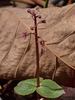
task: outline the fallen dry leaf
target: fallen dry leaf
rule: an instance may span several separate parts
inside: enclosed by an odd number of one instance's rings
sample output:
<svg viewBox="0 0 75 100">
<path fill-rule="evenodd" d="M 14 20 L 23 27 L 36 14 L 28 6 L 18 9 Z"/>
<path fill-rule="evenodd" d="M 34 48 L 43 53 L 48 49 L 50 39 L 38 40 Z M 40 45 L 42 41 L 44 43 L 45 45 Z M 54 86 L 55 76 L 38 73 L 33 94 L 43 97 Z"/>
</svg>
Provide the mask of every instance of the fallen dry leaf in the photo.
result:
<svg viewBox="0 0 75 100">
<path fill-rule="evenodd" d="M 47 49 L 47 53 L 43 53 L 40 47 L 40 76 L 42 76 L 44 78 L 48 78 L 52 79 L 52 78 L 58 83 L 62 85 L 68 86 L 75 87 L 75 51 L 74 53 L 75 49 L 75 4 L 73 4 L 68 6 L 60 8 L 55 7 L 37 10 L 36 9 L 37 14 L 41 14 L 42 18 L 42 19 L 46 19 L 47 23 L 45 24 L 41 24 L 38 26 L 38 30 L 39 36 L 40 36 L 45 40 L 47 40 L 46 45 Z M 35 77 L 36 64 L 35 57 L 35 47 L 34 36 L 28 36 L 26 39 L 22 38 L 17 37 L 23 33 L 21 32 L 29 31 L 29 27 L 33 25 L 33 21 L 30 14 L 27 13 L 27 10 L 20 9 L 14 8 L 16 9 L 10 8 L 10 10 L 8 9 L 0 9 L 0 79 L 15 79 L 20 80 Z"/>
</svg>

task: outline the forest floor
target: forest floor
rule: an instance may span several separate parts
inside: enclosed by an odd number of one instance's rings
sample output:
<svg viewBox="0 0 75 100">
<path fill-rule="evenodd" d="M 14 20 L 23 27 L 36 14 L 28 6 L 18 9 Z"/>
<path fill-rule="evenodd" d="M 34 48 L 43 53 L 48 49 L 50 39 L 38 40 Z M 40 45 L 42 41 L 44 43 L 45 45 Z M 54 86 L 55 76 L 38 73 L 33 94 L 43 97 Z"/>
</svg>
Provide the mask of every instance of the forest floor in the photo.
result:
<svg viewBox="0 0 75 100">
<path fill-rule="evenodd" d="M 61 98 L 55 99 L 47 99 L 50 100 L 75 100 L 75 88 L 65 87 L 63 86 L 64 91 L 65 89 L 65 94 L 60 97 Z M 13 97 L 12 96 L 14 95 L 10 96 L 8 94 L 4 97 L 2 97 L 4 96 L 0 97 L 0 100 L 32 100 L 30 99 L 25 99 L 25 97 L 19 96 L 17 96 L 17 99 Z M 0 8 L 11 8 L 9 7 L 13 8 L 14 7 L 13 2 L 11 5 L 9 2 L 5 3 L 6 2 L 3 3 L 2 1 L 2 5 L 0 0 L 0 2 Z M 17 2 L 15 7 L 22 8 L 23 9 L 28 8 L 33 6 L 26 4 Z M 8 91 L 8 93 L 9 93 L 9 92 Z M 11 93 L 10 92 L 10 94 L 11 94 Z M 26 98 L 27 98 L 27 97 L 26 96 Z"/>
</svg>

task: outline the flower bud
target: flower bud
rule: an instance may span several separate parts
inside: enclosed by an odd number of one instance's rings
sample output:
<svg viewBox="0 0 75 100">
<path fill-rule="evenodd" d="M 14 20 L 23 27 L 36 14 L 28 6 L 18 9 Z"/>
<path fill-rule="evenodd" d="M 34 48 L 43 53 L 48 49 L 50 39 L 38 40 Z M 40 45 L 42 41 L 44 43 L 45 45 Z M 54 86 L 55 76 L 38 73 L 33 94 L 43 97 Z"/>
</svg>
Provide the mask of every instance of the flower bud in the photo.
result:
<svg viewBox="0 0 75 100">
<path fill-rule="evenodd" d="M 42 20 L 42 23 L 46 23 L 46 20 Z"/>
<path fill-rule="evenodd" d="M 31 10 L 33 11 L 31 12 L 33 16 L 37 15 L 35 14 L 35 10 Z"/>
<path fill-rule="evenodd" d="M 34 30 L 34 27 L 30 27 L 31 30 Z"/>
<path fill-rule="evenodd" d="M 31 10 L 29 9 L 26 11 L 29 13 L 31 13 Z"/>
<path fill-rule="evenodd" d="M 41 18 L 41 15 L 38 15 L 38 18 Z"/>
</svg>

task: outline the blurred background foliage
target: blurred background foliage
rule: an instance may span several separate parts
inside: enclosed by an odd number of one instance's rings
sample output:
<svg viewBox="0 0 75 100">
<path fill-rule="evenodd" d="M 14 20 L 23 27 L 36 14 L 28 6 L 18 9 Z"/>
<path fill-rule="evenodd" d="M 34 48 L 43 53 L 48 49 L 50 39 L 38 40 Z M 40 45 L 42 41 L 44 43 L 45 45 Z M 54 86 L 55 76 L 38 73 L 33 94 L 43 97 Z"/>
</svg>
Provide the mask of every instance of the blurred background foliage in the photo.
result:
<svg viewBox="0 0 75 100">
<path fill-rule="evenodd" d="M 16 7 L 17 6 L 18 7 L 25 8 L 29 7 L 32 8 L 36 6 L 37 5 L 42 6 L 40 7 L 44 7 L 45 3 L 45 0 L 0 0 L 0 7 L 7 6 Z M 49 0 L 49 6 L 53 5 L 54 6 L 60 7 L 64 6 L 68 4 L 74 3 L 75 1 L 75 0 Z"/>
</svg>

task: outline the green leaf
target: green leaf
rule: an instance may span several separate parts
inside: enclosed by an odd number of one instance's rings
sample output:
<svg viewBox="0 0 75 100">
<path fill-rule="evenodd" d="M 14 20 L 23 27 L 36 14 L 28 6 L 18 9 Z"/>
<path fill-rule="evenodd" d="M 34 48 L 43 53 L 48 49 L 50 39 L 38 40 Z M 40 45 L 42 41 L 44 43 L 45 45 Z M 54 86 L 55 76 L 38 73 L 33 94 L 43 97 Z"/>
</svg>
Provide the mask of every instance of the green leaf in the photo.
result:
<svg viewBox="0 0 75 100">
<path fill-rule="evenodd" d="M 58 89 L 62 89 L 62 87 L 61 87 L 55 82 L 49 79 L 47 79 L 43 80 L 41 83 L 40 81 L 40 85 L 45 86 L 47 86 L 51 89 L 55 89 L 53 90 Z"/>
<path fill-rule="evenodd" d="M 44 97 L 49 98 L 56 98 L 60 96 L 64 93 L 64 91 L 58 84 L 51 80 L 46 79 L 48 80 L 44 80 L 40 83 L 40 87 L 38 87 L 36 91 L 37 91 L 37 93 Z"/>
<path fill-rule="evenodd" d="M 28 95 L 32 93 L 36 90 L 37 86 L 36 88 L 37 83 L 37 79 L 36 78 L 34 79 L 29 79 L 19 82 L 17 86 L 14 88 L 15 92 L 21 95 Z M 40 78 L 40 82 L 44 81 L 43 80 L 43 78 Z"/>
<path fill-rule="evenodd" d="M 27 83 L 29 84 L 25 83 L 23 86 L 23 84 L 19 86 L 17 86 L 14 88 L 15 92 L 19 94 L 20 95 L 28 95 L 32 93 L 36 90 L 36 87 L 34 85 Z"/>
</svg>

